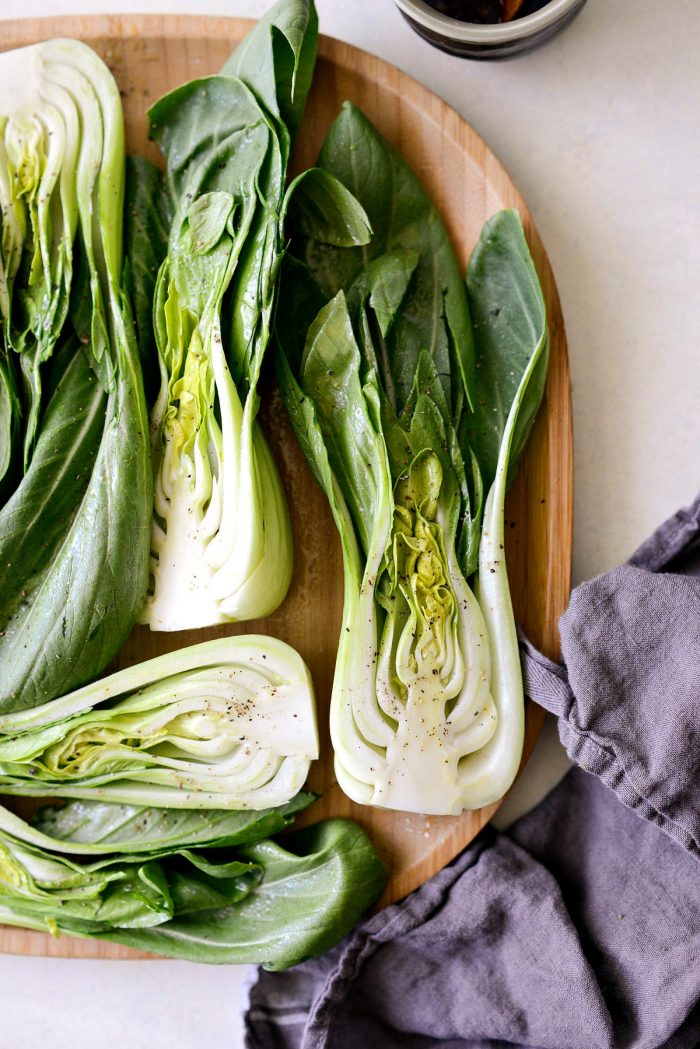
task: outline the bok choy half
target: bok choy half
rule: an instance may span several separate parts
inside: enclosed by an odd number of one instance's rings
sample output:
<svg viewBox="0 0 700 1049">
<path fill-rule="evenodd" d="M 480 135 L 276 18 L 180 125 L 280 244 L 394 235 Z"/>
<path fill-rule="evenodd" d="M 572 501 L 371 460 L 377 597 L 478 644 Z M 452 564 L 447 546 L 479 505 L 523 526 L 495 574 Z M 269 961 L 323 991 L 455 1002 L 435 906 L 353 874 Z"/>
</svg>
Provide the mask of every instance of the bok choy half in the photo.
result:
<svg viewBox="0 0 700 1049">
<path fill-rule="evenodd" d="M 3 324 L 0 358 L 0 715 L 40 705 L 88 681 L 105 668 L 123 643 L 141 608 L 148 578 L 149 528 L 152 489 L 147 420 L 138 353 L 128 304 L 122 290 L 122 236 L 124 181 L 124 135 L 120 95 L 108 68 L 86 45 L 73 40 L 54 40 L 0 55 L 0 316 Z"/>
<path fill-rule="evenodd" d="M 155 807 L 211 809 L 265 809 L 286 803 L 303 787 L 311 761 L 319 756 L 313 689 L 309 672 L 298 653 L 275 638 L 251 635 L 219 639 L 170 653 L 116 673 L 43 706 L 0 718 L 0 791 L 10 794 L 98 799 Z"/>
<path fill-rule="evenodd" d="M 517 212 L 501 212 L 487 223 L 469 266 L 468 296 L 442 222 L 412 172 L 357 108 L 347 103 L 328 134 L 317 165 L 345 185 L 365 211 L 374 236 L 366 247 L 341 248 L 291 209 L 290 224 L 297 223 L 283 277 L 277 334 L 279 380 L 292 423 L 313 472 L 328 497 L 341 540 L 345 575 L 345 602 L 331 705 L 331 730 L 337 778 L 345 792 L 357 802 L 426 813 L 448 814 L 489 804 L 501 797 L 517 773 L 523 745 L 524 705 L 517 643 L 504 554 L 504 498 L 542 397 L 548 357 L 545 305 Z"/>
<path fill-rule="evenodd" d="M 142 618 L 153 630 L 177 630 L 261 617 L 274 611 L 285 597 L 292 574 L 291 526 L 283 489 L 269 448 L 257 422 L 259 377 L 269 334 L 279 268 L 283 252 L 282 219 L 286 172 L 292 138 L 303 111 L 315 63 L 317 23 L 313 0 L 282 0 L 256 25 L 218 75 L 190 82 L 158 101 L 149 112 L 151 137 L 159 144 L 166 161 L 166 186 L 174 208 L 167 255 L 159 273 L 155 291 L 154 319 L 162 386 L 152 414 L 155 489 L 150 588 Z"/>
<path fill-rule="evenodd" d="M 299 794 L 284 806 L 258 813 L 169 811 L 97 802 L 72 802 L 60 809 L 40 809 L 32 826 L 0 806 L 0 922 L 49 932 L 109 940 L 179 958 L 212 963 L 261 963 L 272 969 L 286 968 L 335 946 L 383 889 L 387 874 L 362 829 L 347 820 L 327 820 L 284 838 L 281 844 L 267 838 L 290 825 L 296 813 L 313 802 L 313 795 Z"/>
</svg>

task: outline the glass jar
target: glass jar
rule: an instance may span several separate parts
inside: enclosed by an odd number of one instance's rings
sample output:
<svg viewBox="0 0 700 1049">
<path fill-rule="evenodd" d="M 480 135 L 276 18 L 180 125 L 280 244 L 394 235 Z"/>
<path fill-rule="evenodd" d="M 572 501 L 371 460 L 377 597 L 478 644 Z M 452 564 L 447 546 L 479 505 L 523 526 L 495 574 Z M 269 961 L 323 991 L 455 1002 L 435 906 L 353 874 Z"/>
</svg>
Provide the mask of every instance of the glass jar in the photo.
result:
<svg viewBox="0 0 700 1049">
<path fill-rule="evenodd" d="M 396 5 L 413 29 L 431 44 L 447 52 L 471 59 L 501 59 L 516 56 L 544 44 L 564 29 L 582 9 L 587 0 L 551 0 L 538 10 L 505 23 L 480 24 L 463 21 L 440 13 L 423 0 L 395 0 Z"/>
</svg>

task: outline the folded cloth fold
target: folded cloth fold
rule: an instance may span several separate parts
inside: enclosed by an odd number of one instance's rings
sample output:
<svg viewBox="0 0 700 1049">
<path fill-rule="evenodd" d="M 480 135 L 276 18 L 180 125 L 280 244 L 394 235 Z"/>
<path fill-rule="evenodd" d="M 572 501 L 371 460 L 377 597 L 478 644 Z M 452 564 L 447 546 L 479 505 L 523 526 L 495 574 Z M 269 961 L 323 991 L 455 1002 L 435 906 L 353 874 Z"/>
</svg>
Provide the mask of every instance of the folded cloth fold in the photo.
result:
<svg viewBox="0 0 700 1049">
<path fill-rule="evenodd" d="M 560 624 L 563 667 L 552 663 L 523 641 L 523 665 L 527 694 L 558 716 L 561 740 L 578 766 L 536 808 L 502 835 L 488 827 L 456 861 L 402 902 L 366 920 L 333 952 L 283 973 L 261 973 L 251 994 L 246 1043 L 249 1049 L 469 1049 L 503 1046 L 545 1049 L 691 1049 L 700 1043 L 700 592 L 700 499 L 670 519 L 622 566 L 578 587 Z"/>
</svg>

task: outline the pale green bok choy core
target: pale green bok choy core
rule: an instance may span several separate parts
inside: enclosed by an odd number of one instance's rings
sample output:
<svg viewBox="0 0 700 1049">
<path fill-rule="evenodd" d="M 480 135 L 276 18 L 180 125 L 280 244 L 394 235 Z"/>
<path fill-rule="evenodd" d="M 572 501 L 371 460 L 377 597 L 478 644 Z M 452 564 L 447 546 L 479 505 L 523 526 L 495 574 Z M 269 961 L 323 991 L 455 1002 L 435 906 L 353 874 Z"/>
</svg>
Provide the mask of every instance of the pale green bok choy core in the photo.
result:
<svg viewBox="0 0 700 1049">
<path fill-rule="evenodd" d="M 0 351 L 0 713 L 36 706 L 79 686 L 102 671 L 118 651 L 139 613 L 147 585 L 152 485 L 145 400 L 130 309 L 122 289 L 122 237 L 125 154 L 122 110 L 118 89 L 106 65 L 86 45 L 74 40 L 54 40 L 0 55 L 0 316 L 3 324 Z"/>
<path fill-rule="evenodd" d="M 154 320 L 162 384 L 152 415 L 155 490 L 150 587 L 142 618 L 153 630 L 179 630 L 262 617 L 274 611 L 285 597 L 292 575 L 291 527 L 284 493 L 273 457 L 257 421 L 260 371 L 269 336 L 279 268 L 284 248 L 282 222 L 286 172 L 292 138 L 303 110 L 315 63 L 317 23 L 313 0 L 282 0 L 255 26 L 218 75 L 190 82 L 158 101 L 149 111 L 150 133 L 166 157 L 166 186 L 174 206 L 167 256 L 160 270 L 155 291 Z"/>
<path fill-rule="evenodd" d="M 423 813 L 448 814 L 489 804 L 502 796 L 517 772 L 523 746 L 524 706 L 517 640 L 505 566 L 503 517 L 506 486 L 523 448 L 542 395 L 548 350 L 544 302 L 516 212 L 501 212 L 487 224 L 471 261 L 467 293 L 442 222 L 411 171 L 359 110 L 347 103 L 328 134 L 317 165 L 340 181 L 364 210 L 373 235 L 366 247 L 341 247 L 291 209 L 292 243 L 284 269 L 277 335 L 279 380 L 298 440 L 329 500 L 340 535 L 345 567 L 345 602 L 331 705 L 331 731 L 338 782 L 358 802 Z"/>
<path fill-rule="evenodd" d="M 162 656 L 118 672 L 41 707 L 0 718 L 0 791 L 10 794 L 98 799 L 141 805 L 201 809 L 264 809 L 287 803 L 304 785 L 311 761 L 319 756 L 313 688 L 309 672 L 300 656 L 285 643 L 270 637 L 249 635 L 211 641 Z"/>
</svg>

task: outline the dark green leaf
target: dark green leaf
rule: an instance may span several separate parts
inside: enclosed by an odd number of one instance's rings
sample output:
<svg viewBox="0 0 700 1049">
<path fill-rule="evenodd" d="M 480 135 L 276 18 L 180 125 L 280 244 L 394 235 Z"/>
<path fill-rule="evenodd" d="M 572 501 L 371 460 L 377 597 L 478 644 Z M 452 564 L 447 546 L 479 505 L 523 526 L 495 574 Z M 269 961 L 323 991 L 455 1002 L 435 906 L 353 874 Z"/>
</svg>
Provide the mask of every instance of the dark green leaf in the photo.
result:
<svg viewBox="0 0 700 1049">
<path fill-rule="evenodd" d="M 472 314 L 477 355 L 477 394 L 474 410 L 465 421 L 464 434 L 479 462 L 485 491 L 489 490 L 494 478 L 506 422 L 524 373 L 536 348 L 546 337 L 546 310 L 539 281 L 529 252 L 518 213 L 512 210 L 498 212 L 485 226 L 470 261 L 467 276 L 467 286 Z M 512 481 L 543 395 L 548 365 L 548 348 L 540 357 L 520 408 L 511 444 L 508 479 Z"/>
<path fill-rule="evenodd" d="M 377 507 L 377 469 L 382 459 L 378 449 L 381 439 L 376 432 L 366 403 L 360 376 L 360 357 L 343 293 L 339 294 L 321 310 L 309 329 L 301 370 L 301 385 L 313 402 L 328 454 L 329 462 L 351 512 L 364 548 L 368 549 Z"/>
<path fill-rule="evenodd" d="M 328 302 L 305 265 L 287 254 L 283 260 L 278 301 L 276 307 L 276 332 L 279 352 L 283 353 L 295 374 L 299 373 L 308 330 L 321 309 Z"/>
<path fill-rule="evenodd" d="M 310 168 L 294 179 L 287 192 L 287 214 L 292 227 L 305 235 L 321 242 L 342 247 L 364 245 L 370 242 L 371 230 L 366 214 L 359 203 L 340 181 L 321 168 Z"/>
<path fill-rule="evenodd" d="M 125 208 L 125 250 L 126 260 L 125 285 L 131 300 L 148 403 L 156 397 L 159 379 L 156 347 L 153 325 L 153 302 L 158 271 L 167 251 L 168 232 L 172 216 L 172 204 L 165 190 L 162 173 L 154 164 L 144 158 L 127 156 Z"/>
<path fill-rule="evenodd" d="M 237 199 L 254 185 L 268 148 L 270 129 L 253 96 L 243 83 L 230 77 L 213 76 L 191 81 L 174 90 L 156 102 L 148 112 L 150 137 L 158 143 L 167 163 L 166 179 L 176 210 L 184 219 L 192 201 L 204 193 L 218 191 L 230 193 Z M 174 230 L 179 232 L 179 223 L 176 219 Z"/>
<path fill-rule="evenodd" d="M 382 364 L 382 381 L 386 390 L 395 389 L 395 407 L 400 410 L 409 394 L 418 356 L 426 349 L 434 360 L 448 399 L 459 414 L 466 390 L 470 398 L 474 380 L 474 355 L 467 301 L 460 272 L 444 224 L 413 173 L 398 154 L 357 108 L 347 102 L 329 131 L 317 164 L 337 177 L 358 200 L 367 214 L 374 234 L 369 247 L 337 248 L 310 240 L 299 252 L 328 298 L 348 287 L 371 261 L 391 251 L 415 252 L 419 258 L 403 306 L 390 332 L 386 362 Z"/>
<path fill-rule="evenodd" d="M 235 206 L 234 196 L 227 192 L 218 191 L 205 193 L 194 200 L 187 212 L 187 217 L 191 239 L 191 250 L 193 254 L 200 255 L 209 252 L 219 241 L 227 228 Z"/>
<path fill-rule="evenodd" d="M 484 502 L 484 488 L 478 461 L 472 450 L 468 449 L 468 457 L 459 476 L 463 494 L 463 500 L 457 540 L 457 553 L 458 561 L 466 578 L 469 579 L 477 569 Z M 461 457 L 459 438 L 455 438 L 456 448 L 453 454 L 453 458 Z"/>
<path fill-rule="evenodd" d="M 106 397 L 76 339 L 73 346 L 72 359 L 49 403 L 29 470 L 13 495 L 0 512 L 0 590 L 3 596 L 0 612 L 0 653 L 5 649 L 7 653 L 0 668 L 0 680 L 11 673 L 16 659 L 9 657 L 15 632 L 31 617 L 34 599 L 56 561 L 70 525 L 78 512 L 88 486 L 99 448 L 104 424 Z M 0 710 L 13 709 L 11 691 L 1 691 Z"/>
<path fill-rule="evenodd" d="M 17 475 L 19 452 L 20 414 L 21 410 L 19 394 L 12 359 L 5 356 L 4 349 L 0 348 L 0 507 L 4 504 L 6 495 L 11 492 Z"/>
<path fill-rule="evenodd" d="M 262 878 L 262 869 L 257 865 L 235 860 L 219 864 L 208 862 L 203 854 L 182 853 L 191 866 L 182 865 L 184 869 L 173 868 L 169 873 L 169 889 L 173 900 L 174 914 L 181 915 L 216 910 L 238 903 L 255 888 Z"/>
<path fill-rule="evenodd" d="M 237 77 L 247 84 L 269 112 L 286 126 L 290 136 L 294 137 L 304 110 L 315 67 L 318 27 L 314 0 L 279 0 L 256 24 L 225 64 L 221 71 L 223 75 Z"/>
<path fill-rule="evenodd" d="M 349 820 L 327 820 L 285 838 L 285 848 L 269 840 L 239 849 L 239 855 L 263 868 L 262 882 L 239 903 L 218 910 L 177 918 L 157 928 L 140 930 L 116 930 L 100 937 L 132 946 L 187 960 L 224 963 L 260 963 L 272 970 L 289 967 L 329 949 L 343 937 L 381 893 L 387 874 L 364 832 Z"/>
<path fill-rule="evenodd" d="M 0 712 L 7 713 L 35 706 L 65 693 L 93 678 L 117 653 L 139 613 L 146 590 L 152 495 L 147 419 L 136 346 L 131 338 L 122 357 L 117 385 L 106 401 L 78 350 L 74 366 L 62 379 L 55 412 L 47 415 L 27 476 L 0 514 L 0 548 L 3 600 L 0 609 Z"/>
<path fill-rule="evenodd" d="M 411 279 L 419 261 L 419 255 L 413 251 L 394 251 L 379 257 L 362 270 L 347 291 L 348 307 L 353 318 L 360 304 L 368 302 L 376 316 L 380 334 L 382 338 L 386 337 L 402 303 Z M 390 375 L 390 365 L 385 361 L 381 370 L 384 376 Z"/>
</svg>

